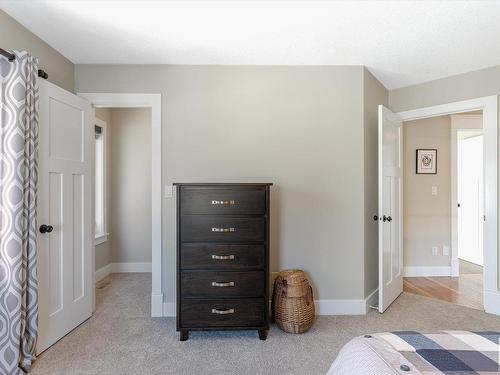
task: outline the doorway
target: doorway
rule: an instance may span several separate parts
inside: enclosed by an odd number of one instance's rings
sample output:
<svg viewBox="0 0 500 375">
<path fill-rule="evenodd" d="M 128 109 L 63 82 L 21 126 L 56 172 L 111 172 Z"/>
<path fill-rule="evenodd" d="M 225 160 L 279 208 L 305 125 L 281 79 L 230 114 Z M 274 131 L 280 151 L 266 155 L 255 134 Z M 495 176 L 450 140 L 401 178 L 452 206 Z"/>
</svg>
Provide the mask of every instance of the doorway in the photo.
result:
<svg viewBox="0 0 500 375">
<path fill-rule="evenodd" d="M 390 183 L 388 171 L 397 172 L 396 167 L 404 170 L 402 157 L 396 157 L 403 148 L 402 140 L 403 122 L 440 116 L 459 114 L 466 112 L 481 111 L 483 115 L 484 179 L 484 202 L 483 247 L 484 269 L 482 290 L 484 298 L 483 306 L 486 312 L 500 315 L 500 295 L 498 282 L 497 211 L 497 161 L 497 95 L 458 102 L 395 113 L 384 107 L 379 105 L 379 213 L 378 217 L 379 233 L 379 311 L 384 312 L 403 290 L 403 276 L 421 276 L 410 272 L 422 270 L 403 267 L 403 217 L 399 214 L 403 203 L 403 195 L 398 193 L 397 185 Z M 445 268 L 436 268 L 446 276 L 451 277 L 454 271 L 459 272 L 458 248 L 452 244 L 452 248 L 430 246 L 432 253 L 442 254 L 451 251 L 451 259 Z M 431 188 L 430 194 L 434 194 L 434 188 Z M 456 262 L 450 261 L 456 258 Z"/>
<path fill-rule="evenodd" d="M 405 161 L 404 184 L 404 282 L 404 291 L 477 309 L 483 309 L 482 293 L 483 285 L 482 255 L 483 251 L 483 185 L 482 112 L 470 112 L 457 115 L 446 115 L 410 121 L 404 123 L 404 151 Z M 434 174 L 419 174 L 414 165 L 419 161 L 415 151 L 423 147 L 434 149 L 436 158 Z"/>
<path fill-rule="evenodd" d="M 151 194 L 151 107 L 122 107 L 118 108 L 100 107 L 95 109 L 94 128 L 94 168 L 95 238 L 94 242 L 95 256 L 96 312 L 102 311 L 103 298 L 112 290 L 121 295 L 126 293 L 125 289 L 139 280 L 142 285 L 151 284 L 151 202 L 149 198 Z"/>
<path fill-rule="evenodd" d="M 162 141 L 161 120 L 162 116 L 161 111 L 161 94 L 136 94 L 114 93 L 78 93 L 78 95 L 87 99 L 96 108 L 108 107 L 117 108 L 151 108 L 151 193 L 143 199 L 151 199 L 151 295 L 151 317 L 160 317 L 169 312 L 164 312 L 162 277 L 162 175 Z M 95 248 L 94 253 L 93 267 L 95 268 Z M 94 296 L 94 311 L 95 309 L 95 294 Z"/>
</svg>

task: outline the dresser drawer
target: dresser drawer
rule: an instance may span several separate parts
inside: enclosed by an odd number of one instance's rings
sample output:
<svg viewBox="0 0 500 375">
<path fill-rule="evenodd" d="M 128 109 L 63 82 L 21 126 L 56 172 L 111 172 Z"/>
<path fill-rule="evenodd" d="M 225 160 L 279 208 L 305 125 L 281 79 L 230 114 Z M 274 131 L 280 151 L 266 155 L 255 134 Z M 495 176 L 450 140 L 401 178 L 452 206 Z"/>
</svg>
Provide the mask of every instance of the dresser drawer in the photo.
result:
<svg viewBox="0 0 500 375">
<path fill-rule="evenodd" d="M 264 242 L 266 237 L 266 217 L 247 217 L 225 216 L 199 215 L 184 215 L 181 220 L 181 242 Z"/>
<path fill-rule="evenodd" d="M 228 270 L 261 269 L 265 269 L 265 246 L 258 244 L 253 245 L 251 244 L 246 245 L 234 244 L 208 244 L 186 243 L 181 245 L 180 258 L 180 263 L 181 269 L 215 269 Z"/>
<path fill-rule="evenodd" d="M 180 304 L 180 327 L 185 328 L 226 327 L 256 327 L 264 325 L 267 320 L 265 315 L 266 305 L 264 298 L 256 298 L 254 299 L 221 299 L 199 300 L 182 300 Z"/>
<path fill-rule="evenodd" d="M 265 276 L 263 271 L 250 271 L 246 272 L 232 271 L 182 271 L 180 280 L 181 284 L 181 297 L 194 298 L 242 297 L 260 297 L 265 295 Z"/>
<path fill-rule="evenodd" d="M 243 188 L 237 189 L 223 188 L 183 188 L 181 192 L 181 200 L 182 214 L 243 214 L 248 215 L 252 214 L 261 215 L 265 214 L 266 210 L 266 193 L 265 189 L 253 188 Z"/>
</svg>

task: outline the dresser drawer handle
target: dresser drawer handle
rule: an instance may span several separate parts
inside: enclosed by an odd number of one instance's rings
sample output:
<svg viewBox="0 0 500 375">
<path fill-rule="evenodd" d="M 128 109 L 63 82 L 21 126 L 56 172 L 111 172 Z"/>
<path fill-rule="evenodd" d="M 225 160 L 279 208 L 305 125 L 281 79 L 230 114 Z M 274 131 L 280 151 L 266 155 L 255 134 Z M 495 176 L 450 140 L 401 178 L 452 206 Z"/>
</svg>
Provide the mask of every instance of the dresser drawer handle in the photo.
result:
<svg viewBox="0 0 500 375">
<path fill-rule="evenodd" d="M 234 232 L 237 230 L 233 227 L 227 228 L 216 228 L 212 227 L 211 231 L 214 232 Z"/>
<path fill-rule="evenodd" d="M 235 256 L 233 255 L 220 256 L 218 255 L 212 255 L 211 258 L 217 260 L 234 260 L 235 258 Z"/>
<path fill-rule="evenodd" d="M 212 200 L 211 203 L 213 205 L 235 205 L 236 203 L 236 201 L 234 200 Z"/>
<path fill-rule="evenodd" d="M 232 314 L 236 311 L 233 309 L 218 309 L 214 308 L 213 310 L 212 308 L 212 313 L 215 314 L 225 315 L 226 314 Z"/>
<path fill-rule="evenodd" d="M 210 284 L 214 287 L 234 287 L 235 283 L 232 281 L 230 282 L 213 282 Z"/>
</svg>

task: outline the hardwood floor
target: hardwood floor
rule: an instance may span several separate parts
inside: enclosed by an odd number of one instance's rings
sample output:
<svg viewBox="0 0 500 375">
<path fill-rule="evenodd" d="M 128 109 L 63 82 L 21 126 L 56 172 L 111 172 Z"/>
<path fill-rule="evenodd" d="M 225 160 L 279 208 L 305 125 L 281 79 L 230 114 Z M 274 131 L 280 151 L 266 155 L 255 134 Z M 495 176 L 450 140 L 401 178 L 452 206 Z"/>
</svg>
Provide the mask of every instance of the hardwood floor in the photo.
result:
<svg viewBox="0 0 500 375">
<path fill-rule="evenodd" d="M 410 293 L 416 294 L 465 306 L 480 310 L 484 310 L 483 305 L 483 278 L 482 267 L 460 260 L 460 277 L 405 277 L 403 283 L 404 291 Z"/>
</svg>

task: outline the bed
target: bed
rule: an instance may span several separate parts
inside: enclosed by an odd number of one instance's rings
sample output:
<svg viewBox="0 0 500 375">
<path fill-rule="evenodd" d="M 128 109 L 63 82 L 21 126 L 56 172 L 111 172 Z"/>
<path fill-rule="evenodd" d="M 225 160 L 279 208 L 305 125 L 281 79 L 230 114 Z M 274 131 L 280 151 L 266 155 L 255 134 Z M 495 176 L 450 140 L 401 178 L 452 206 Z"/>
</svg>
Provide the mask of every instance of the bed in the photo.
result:
<svg viewBox="0 0 500 375">
<path fill-rule="evenodd" d="M 428 375 L 435 374 L 455 375 L 470 374 L 500 374 L 500 348 L 499 344 L 500 336 L 500 331 L 487 331 L 481 332 L 459 331 L 400 331 L 389 333 L 379 333 L 362 336 L 353 339 L 342 348 L 329 370 L 327 375 L 374 375 L 419 374 Z"/>
</svg>

